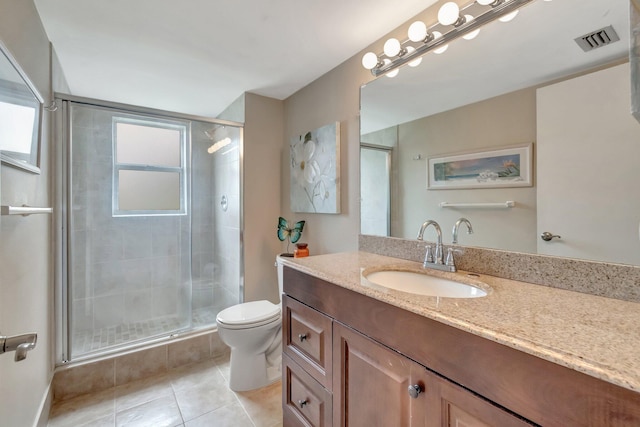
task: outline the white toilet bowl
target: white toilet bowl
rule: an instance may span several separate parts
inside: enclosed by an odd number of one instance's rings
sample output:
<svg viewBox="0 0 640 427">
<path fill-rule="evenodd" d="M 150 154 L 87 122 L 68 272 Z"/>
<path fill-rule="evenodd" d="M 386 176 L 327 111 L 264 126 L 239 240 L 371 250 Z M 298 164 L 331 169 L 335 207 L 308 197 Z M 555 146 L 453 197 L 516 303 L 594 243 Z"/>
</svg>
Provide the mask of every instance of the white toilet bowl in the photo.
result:
<svg viewBox="0 0 640 427">
<path fill-rule="evenodd" d="M 264 300 L 238 304 L 221 311 L 216 318 L 220 339 L 231 348 L 229 387 L 235 391 L 244 391 L 263 387 L 281 378 L 281 315 L 281 306 Z M 282 266 L 279 256 L 276 261 L 278 268 L 278 279 L 280 295 L 282 291 Z"/>
</svg>

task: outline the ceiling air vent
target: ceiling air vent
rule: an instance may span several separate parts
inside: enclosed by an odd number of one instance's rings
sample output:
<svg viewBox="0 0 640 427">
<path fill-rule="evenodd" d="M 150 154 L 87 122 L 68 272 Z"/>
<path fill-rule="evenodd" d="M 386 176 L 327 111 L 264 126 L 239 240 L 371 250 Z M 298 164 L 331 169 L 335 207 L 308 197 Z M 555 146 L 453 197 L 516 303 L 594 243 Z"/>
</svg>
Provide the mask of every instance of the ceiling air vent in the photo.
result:
<svg viewBox="0 0 640 427">
<path fill-rule="evenodd" d="M 599 30 L 589 33 L 575 39 L 576 43 L 586 52 L 599 48 L 620 40 L 619 37 L 611 25 Z"/>
</svg>

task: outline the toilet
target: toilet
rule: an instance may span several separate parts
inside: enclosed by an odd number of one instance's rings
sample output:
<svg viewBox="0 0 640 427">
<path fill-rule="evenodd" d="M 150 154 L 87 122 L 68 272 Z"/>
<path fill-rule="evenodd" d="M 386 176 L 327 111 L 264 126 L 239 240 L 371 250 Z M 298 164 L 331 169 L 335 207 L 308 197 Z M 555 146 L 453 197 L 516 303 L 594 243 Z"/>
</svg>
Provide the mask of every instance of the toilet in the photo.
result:
<svg viewBox="0 0 640 427">
<path fill-rule="evenodd" d="M 235 391 L 245 391 L 263 387 L 281 379 L 282 336 L 281 331 L 281 305 L 264 300 L 236 304 L 219 312 L 216 319 L 220 339 L 231 348 L 229 387 Z M 279 298 L 283 290 L 283 281 L 282 274 L 283 268 L 281 256 L 277 256 L 276 261 L 279 291 Z"/>
</svg>

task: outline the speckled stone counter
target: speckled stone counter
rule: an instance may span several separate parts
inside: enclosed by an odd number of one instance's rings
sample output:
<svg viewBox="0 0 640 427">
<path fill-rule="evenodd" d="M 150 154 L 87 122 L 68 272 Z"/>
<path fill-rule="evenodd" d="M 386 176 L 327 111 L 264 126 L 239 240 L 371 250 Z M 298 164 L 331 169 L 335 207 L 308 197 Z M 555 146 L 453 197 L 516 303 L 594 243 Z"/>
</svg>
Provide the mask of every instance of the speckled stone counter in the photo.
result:
<svg viewBox="0 0 640 427">
<path fill-rule="evenodd" d="M 351 290 L 544 359 L 640 393 L 640 304 L 484 275 L 471 275 L 467 272 L 449 273 L 432 270 L 424 271 L 420 263 L 364 252 L 352 252 L 285 259 L 285 265 Z M 363 278 L 362 272 L 383 267 L 420 271 L 489 289 L 486 297 L 464 299 L 423 296 L 391 290 L 374 284 Z"/>
</svg>

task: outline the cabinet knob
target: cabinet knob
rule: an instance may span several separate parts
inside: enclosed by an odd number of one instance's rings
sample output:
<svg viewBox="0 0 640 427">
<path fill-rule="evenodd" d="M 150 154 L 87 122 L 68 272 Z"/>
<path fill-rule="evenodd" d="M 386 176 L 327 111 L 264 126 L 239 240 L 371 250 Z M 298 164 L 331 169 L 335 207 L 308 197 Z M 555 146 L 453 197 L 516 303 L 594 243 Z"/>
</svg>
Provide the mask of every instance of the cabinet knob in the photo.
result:
<svg viewBox="0 0 640 427">
<path fill-rule="evenodd" d="M 301 343 L 302 342 L 303 342 L 308 339 L 308 334 L 306 333 L 302 334 L 299 334 L 298 337 Z"/>
<path fill-rule="evenodd" d="M 298 400 L 298 404 L 300 408 L 304 408 L 304 406 L 306 406 L 309 402 L 308 398 L 303 400 Z"/>
<path fill-rule="evenodd" d="M 411 397 L 415 399 L 416 398 L 417 398 L 422 391 L 423 391 L 421 386 L 417 384 L 413 385 L 410 385 L 408 388 L 408 392 Z"/>
</svg>

